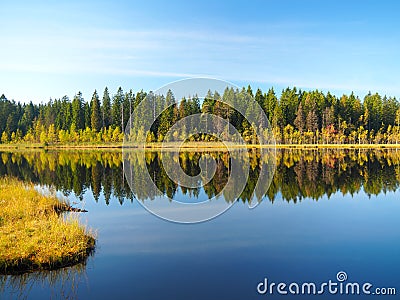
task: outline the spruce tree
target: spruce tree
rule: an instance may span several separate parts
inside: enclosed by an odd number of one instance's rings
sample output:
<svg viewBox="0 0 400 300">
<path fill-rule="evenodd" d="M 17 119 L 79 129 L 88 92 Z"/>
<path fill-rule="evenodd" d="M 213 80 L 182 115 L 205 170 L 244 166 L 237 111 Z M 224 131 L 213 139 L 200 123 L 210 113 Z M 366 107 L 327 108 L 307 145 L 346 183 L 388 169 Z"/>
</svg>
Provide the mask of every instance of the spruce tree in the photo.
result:
<svg viewBox="0 0 400 300">
<path fill-rule="evenodd" d="M 72 123 L 75 124 L 76 130 L 83 129 L 85 124 L 84 123 L 83 105 L 83 101 L 82 94 L 80 91 L 74 98 L 72 102 Z"/>
<path fill-rule="evenodd" d="M 102 121 L 100 113 L 100 103 L 98 95 L 96 89 L 92 97 L 91 106 L 92 110 L 91 115 L 91 128 L 97 132 L 100 131 L 102 125 Z"/>
<path fill-rule="evenodd" d="M 109 94 L 108 88 L 106 87 L 103 94 L 101 111 L 102 115 L 102 124 L 103 128 L 108 128 L 111 124 L 111 100 Z"/>
<path fill-rule="evenodd" d="M 116 95 L 114 95 L 111 109 L 112 123 L 113 127 L 120 126 L 118 127 L 122 128 L 122 105 L 124 96 L 123 91 L 121 87 L 119 87 Z"/>
</svg>

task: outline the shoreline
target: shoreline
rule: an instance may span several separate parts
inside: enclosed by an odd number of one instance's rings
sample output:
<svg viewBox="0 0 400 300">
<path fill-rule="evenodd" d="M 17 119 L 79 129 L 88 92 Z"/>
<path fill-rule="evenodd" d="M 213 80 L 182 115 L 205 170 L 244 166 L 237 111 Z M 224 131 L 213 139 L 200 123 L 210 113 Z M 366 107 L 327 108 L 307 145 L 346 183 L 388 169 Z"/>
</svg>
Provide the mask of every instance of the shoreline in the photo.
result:
<svg viewBox="0 0 400 300">
<path fill-rule="evenodd" d="M 123 149 L 139 149 L 138 145 L 123 145 L 122 143 L 104 144 L 64 144 L 45 145 L 37 143 L 39 144 L 0 144 L 0 151 L 19 150 L 101 150 L 115 150 L 115 151 Z M 296 144 L 254 145 L 250 144 L 244 145 L 228 145 L 228 147 L 235 149 L 269 149 L 273 148 L 278 149 L 356 149 L 400 149 L 400 144 Z M 221 143 L 215 142 L 208 143 L 200 142 L 191 142 L 183 144 L 180 143 L 148 143 L 144 148 L 147 150 L 172 150 L 177 149 L 194 150 L 205 149 L 203 150 L 214 149 L 223 149 L 227 150 L 227 146 Z"/>
</svg>

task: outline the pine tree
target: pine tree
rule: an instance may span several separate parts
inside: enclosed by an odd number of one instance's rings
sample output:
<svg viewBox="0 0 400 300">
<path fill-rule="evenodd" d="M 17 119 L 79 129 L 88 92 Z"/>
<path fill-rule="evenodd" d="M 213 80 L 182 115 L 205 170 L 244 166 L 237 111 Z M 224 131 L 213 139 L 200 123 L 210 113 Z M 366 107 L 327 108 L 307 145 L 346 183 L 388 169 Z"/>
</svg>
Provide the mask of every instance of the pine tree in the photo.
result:
<svg viewBox="0 0 400 300">
<path fill-rule="evenodd" d="M 64 96 L 61 100 L 61 111 L 60 116 L 58 119 L 58 125 L 60 126 L 59 129 L 68 130 L 69 130 L 71 125 L 72 119 L 72 106 L 70 100 L 67 96 Z"/>
<path fill-rule="evenodd" d="M 248 85 L 247 89 L 247 93 L 252 99 L 254 97 L 252 89 L 250 85 Z"/>
<path fill-rule="evenodd" d="M 265 95 L 263 95 L 262 90 L 258 88 L 256 92 L 255 97 L 254 97 L 256 101 L 260 106 L 261 107 L 263 108 L 265 100 Z"/>
<path fill-rule="evenodd" d="M 272 121 L 273 115 L 276 105 L 277 107 L 278 101 L 273 88 L 270 89 L 269 89 L 264 101 L 262 107 L 267 116 L 270 123 L 271 125 Z"/>
<path fill-rule="evenodd" d="M 111 124 L 111 100 L 109 94 L 108 88 L 106 86 L 103 94 L 101 110 L 102 116 L 102 124 L 103 128 L 108 128 Z"/>
<path fill-rule="evenodd" d="M 202 110 L 201 108 L 202 113 L 211 114 L 212 114 L 215 102 L 213 98 L 215 98 L 214 97 L 211 91 L 209 90 L 205 98 L 204 99 L 202 106 Z"/>
<path fill-rule="evenodd" d="M 122 127 L 123 132 L 131 116 L 132 109 L 131 105 L 133 101 L 134 95 L 132 89 L 130 91 L 125 94 L 122 105 L 122 114 L 123 112 L 122 118 L 123 122 Z"/>
<path fill-rule="evenodd" d="M 87 128 L 91 128 L 91 109 L 90 104 L 89 102 L 85 102 L 84 105 L 84 120 L 85 126 L 84 124 L 85 129 Z"/>
<path fill-rule="evenodd" d="M 165 105 L 164 110 L 160 117 L 159 135 L 158 137 L 160 141 L 163 140 L 164 137 L 173 124 L 174 113 L 174 109 L 175 99 L 173 94 L 171 90 L 168 90 L 165 100 Z"/>
<path fill-rule="evenodd" d="M 82 94 L 80 91 L 74 98 L 72 102 L 72 123 L 75 124 L 76 130 L 83 129 L 85 124 L 84 123 L 83 105 L 83 101 Z"/>
<path fill-rule="evenodd" d="M 91 106 L 92 110 L 91 115 L 91 127 L 93 131 L 99 132 L 101 128 L 102 124 L 102 121 L 100 113 L 100 103 L 98 95 L 96 89 L 92 97 Z"/>
<path fill-rule="evenodd" d="M 34 107 L 32 102 L 29 103 L 29 104 L 24 107 L 24 112 L 21 120 L 19 124 L 20 128 L 21 129 L 23 134 L 27 134 L 26 133 L 32 126 L 34 118 Z M 57 115 L 58 116 L 60 113 L 57 114 Z"/>
<path fill-rule="evenodd" d="M 294 120 L 296 116 L 296 112 L 298 108 L 299 98 L 298 96 L 296 86 L 292 89 L 288 88 L 282 91 L 282 94 L 280 100 L 280 104 L 284 119 L 285 120 L 284 125 L 289 124 L 293 124 Z"/>
<path fill-rule="evenodd" d="M 119 87 L 116 95 L 113 96 L 113 101 L 111 109 L 112 123 L 113 127 L 120 126 L 121 129 L 123 125 L 122 122 L 122 104 L 124 96 L 123 91 L 121 87 Z"/>
</svg>

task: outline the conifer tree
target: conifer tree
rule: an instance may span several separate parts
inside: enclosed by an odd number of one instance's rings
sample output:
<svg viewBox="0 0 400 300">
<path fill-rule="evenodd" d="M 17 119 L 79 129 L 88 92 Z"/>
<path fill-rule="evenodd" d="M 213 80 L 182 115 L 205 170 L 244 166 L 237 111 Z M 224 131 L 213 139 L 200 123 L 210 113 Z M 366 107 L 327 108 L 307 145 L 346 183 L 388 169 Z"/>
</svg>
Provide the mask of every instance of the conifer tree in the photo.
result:
<svg viewBox="0 0 400 300">
<path fill-rule="evenodd" d="M 91 106 L 92 109 L 91 114 L 91 126 L 92 130 L 96 131 L 96 132 L 100 131 L 102 124 L 102 122 L 100 112 L 100 104 L 98 95 L 96 89 L 92 97 Z"/>
</svg>

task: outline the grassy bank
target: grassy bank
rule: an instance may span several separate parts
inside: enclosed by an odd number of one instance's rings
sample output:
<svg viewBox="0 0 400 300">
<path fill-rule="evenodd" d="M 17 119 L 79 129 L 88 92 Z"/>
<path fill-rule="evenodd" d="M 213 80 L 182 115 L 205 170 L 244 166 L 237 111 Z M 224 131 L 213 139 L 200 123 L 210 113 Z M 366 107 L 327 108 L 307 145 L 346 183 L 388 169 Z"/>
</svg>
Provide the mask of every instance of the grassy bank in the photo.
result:
<svg viewBox="0 0 400 300">
<path fill-rule="evenodd" d="M 75 264 L 84 261 L 93 250 L 95 245 L 94 235 L 79 223 L 77 218 L 73 216 L 62 217 L 60 213 L 69 209 L 68 205 L 54 196 L 45 195 L 35 190 L 32 184 L 26 184 L 18 180 L 6 177 L 0 179 L 0 274 L 8 274 L 23 273 L 37 270 L 54 269 Z"/>
</svg>

